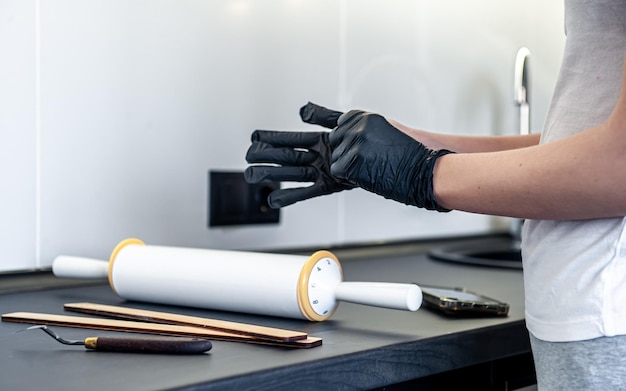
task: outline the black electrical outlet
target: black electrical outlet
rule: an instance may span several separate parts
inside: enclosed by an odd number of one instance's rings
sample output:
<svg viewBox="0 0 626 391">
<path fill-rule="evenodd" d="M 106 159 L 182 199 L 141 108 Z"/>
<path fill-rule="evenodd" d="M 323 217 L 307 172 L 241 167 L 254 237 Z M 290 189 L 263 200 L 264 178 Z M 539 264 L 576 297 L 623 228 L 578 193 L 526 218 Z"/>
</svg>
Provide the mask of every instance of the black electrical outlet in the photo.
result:
<svg viewBox="0 0 626 391">
<path fill-rule="evenodd" d="M 233 172 L 209 171 L 209 227 L 257 224 L 275 224 L 279 222 L 280 214 L 279 210 L 270 208 L 267 201 L 267 197 L 272 191 L 280 188 L 280 182 L 273 182 L 258 184 L 249 184 L 245 181 L 243 172 Z"/>
</svg>

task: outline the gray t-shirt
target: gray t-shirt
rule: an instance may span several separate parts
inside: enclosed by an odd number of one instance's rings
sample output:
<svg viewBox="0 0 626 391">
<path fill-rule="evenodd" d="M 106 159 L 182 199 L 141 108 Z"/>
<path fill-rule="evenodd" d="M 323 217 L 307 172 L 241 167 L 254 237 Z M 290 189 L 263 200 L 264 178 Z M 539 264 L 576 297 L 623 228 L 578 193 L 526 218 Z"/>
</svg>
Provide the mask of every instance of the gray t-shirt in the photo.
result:
<svg viewBox="0 0 626 391">
<path fill-rule="evenodd" d="M 573 341 L 626 333 L 626 218 L 612 218 L 606 219 L 570 221 L 528 220 L 523 231 L 523 249 L 526 298 L 526 321 L 530 332 L 538 338 L 547 341 Z M 626 0 L 565 0 L 565 31 L 567 35 L 563 61 L 541 139 L 541 143 L 548 143 L 601 124 L 608 119 L 618 99 L 626 51 Z"/>
</svg>

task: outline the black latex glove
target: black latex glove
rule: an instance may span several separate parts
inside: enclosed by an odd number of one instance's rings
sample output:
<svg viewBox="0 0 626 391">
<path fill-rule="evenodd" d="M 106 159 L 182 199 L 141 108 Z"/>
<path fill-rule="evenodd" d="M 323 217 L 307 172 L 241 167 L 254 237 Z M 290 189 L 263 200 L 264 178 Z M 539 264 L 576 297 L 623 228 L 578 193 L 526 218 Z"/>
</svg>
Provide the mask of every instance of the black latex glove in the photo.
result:
<svg viewBox="0 0 626 391">
<path fill-rule="evenodd" d="M 273 181 L 313 182 L 311 186 L 274 190 L 268 197 L 268 205 L 273 208 L 280 208 L 304 200 L 318 196 L 330 194 L 357 187 L 348 181 L 335 178 L 330 174 L 331 152 L 328 139 L 329 132 L 290 132 L 255 130 L 252 135 L 252 143 L 247 152 L 246 157 L 247 163 L 262 163 L 249 166 L 244 173 L 246 181 L 250 183 L 257 183 Z M 318 124 L 328 128 L 334 128 L 341 113 L 309 103 L 300 109 L 300 114 L 303 121 L 314 124 Z"/>
<path fill-rule="evenodd" d="M 428 148 L 391 125 L 385 118 L 380 115 L 357 110 L 353 110 L 339 117 L 337 128 L 331 132 L 329 138 L 332 149 L 332 161 L 331 172 L 333 176 L 356 184 L 364 189 L 380 195 L 406 204 L 443 212 L 449 211 L 438 204 L 434 196 L 433 187 L 433 170 L 438 157 L 454 152 L 444 149 L 435 151 Z"/>
</svg>

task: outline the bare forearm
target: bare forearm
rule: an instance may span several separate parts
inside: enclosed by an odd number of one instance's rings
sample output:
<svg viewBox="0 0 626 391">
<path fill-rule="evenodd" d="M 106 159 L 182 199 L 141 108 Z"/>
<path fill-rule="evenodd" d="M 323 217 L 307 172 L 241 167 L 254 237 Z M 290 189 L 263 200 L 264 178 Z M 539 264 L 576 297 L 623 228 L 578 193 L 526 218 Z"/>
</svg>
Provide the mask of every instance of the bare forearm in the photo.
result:
<svg viewBox="0 0 626 391">
<path fill-rule="evenodd" d="M 440 146 L 432 149 L 440 149 L 445 148 L 456 152 L 465 153 L 493 152 L 500 151 L 523 148 L 536 145 L 539 143 L 540 134 L 536 134 L 520 136 L 467 136 L 440 134 L 437 136 Z"/>
<path fill-rule="evenodd" d="M 437 200 L 443 207 L 478 213 L 537 219 L 556 219 L 565 220 L 626 216 L 626 146 L 623 125 L 610 122 L 559 141 L 543 145 L 501 152 L 447 155 L 439 159 L 434 175 L 434 189 Z"/>
<path fill-rule="evenodd" d="M 453 135 L 438 133 L 433 133 L 412 128 L 392 120 L 387 120 L 393 125 L 409 136 L 432 149 L 446 149 L 461 153 L 493 152 L 498 151 L 522 148 L 537 145 L 539 142 L 540 134 L 535 134 L 520 136 L 475 136 Z"/>
</svg>

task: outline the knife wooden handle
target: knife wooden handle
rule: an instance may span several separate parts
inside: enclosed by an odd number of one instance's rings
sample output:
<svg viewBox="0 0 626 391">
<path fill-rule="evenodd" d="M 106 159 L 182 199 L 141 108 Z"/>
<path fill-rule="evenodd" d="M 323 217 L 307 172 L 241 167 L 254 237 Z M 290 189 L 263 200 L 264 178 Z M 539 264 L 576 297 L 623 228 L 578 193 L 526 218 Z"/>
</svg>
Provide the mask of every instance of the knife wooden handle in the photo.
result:
<svg viewBox="0 0 626 391">
<path fill-rule="evenodd" d="M 210 350 L 212 348 L 212 344 L 209 340 L 193 338 L 182 338 L 176 337 L 168 338 L 164 337 L 160 338 L 126 338 L 104 337 L 91 337 L 84 340 L 86 348 L 100 351 L 117 352 L 148 353 L 173 354 L 185 355 L 192 354 L 200 354 Z"/>
</svg>

